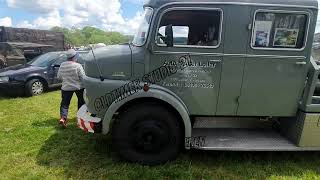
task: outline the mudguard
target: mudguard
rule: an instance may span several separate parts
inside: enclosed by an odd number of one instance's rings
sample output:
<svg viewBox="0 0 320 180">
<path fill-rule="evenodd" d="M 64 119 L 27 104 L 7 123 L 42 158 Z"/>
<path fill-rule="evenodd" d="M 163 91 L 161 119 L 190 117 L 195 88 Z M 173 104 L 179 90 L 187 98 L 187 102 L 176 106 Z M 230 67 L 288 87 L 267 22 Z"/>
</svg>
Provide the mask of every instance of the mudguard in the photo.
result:
<svg viewBox="0 0 320 180">
<path fill-rule="evenodd" d="M 185 130 L 185 137 L 190 139 L 191 135 L 192 127 L 188 110 L 186 106 L 181 99 L 172 92 L 169 90 L 159 86 L 153 86 L 146 92 L 141 90 L 133 95 L 126 98 L 116 103 L 111 104 L 105 114 L 103 122 L 103 128 L 102 132 L 103 134 L 107 134 L 110 130 L 110 126 L 113 122 L 112 116 L 118 111 L 119 107 L 120 108 L 127 103 L 133 100 L 141 98 L 153 98 L 161 100 L 169 104 L 173 107 L 175 108 L 182 118 L 184 124 Z"/>
</svg>

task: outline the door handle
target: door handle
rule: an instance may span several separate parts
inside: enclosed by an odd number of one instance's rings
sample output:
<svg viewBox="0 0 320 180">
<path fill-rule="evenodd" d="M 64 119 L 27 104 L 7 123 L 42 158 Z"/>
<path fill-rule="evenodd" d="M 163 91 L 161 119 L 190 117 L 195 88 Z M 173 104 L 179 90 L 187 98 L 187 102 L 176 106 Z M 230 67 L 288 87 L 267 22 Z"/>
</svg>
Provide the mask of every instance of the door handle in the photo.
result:
<svg viewBox="0 0 320 180">
<path fill-rule="evenodd" d="M 306 65 L 308 63 L 303 61 L 301 62 L 296 62 L 296 65 Z"/>
<path fill-rule="evenodd" d="M 222 61 L 220 60 L 208 60 L 211 62 L 216 63 L 220 63 Z"/>
</svg>

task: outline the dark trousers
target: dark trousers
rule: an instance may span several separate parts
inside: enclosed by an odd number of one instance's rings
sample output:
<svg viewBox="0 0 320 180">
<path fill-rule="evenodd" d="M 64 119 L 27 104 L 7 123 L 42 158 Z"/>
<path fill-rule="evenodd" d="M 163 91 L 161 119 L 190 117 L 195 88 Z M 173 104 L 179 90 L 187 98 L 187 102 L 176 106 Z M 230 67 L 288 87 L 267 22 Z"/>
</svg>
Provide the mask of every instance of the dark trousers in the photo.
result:
<svg viewBox="0 0 320 180">
<path fill-rule="evenodd" d="M 78 109 L 80 109 L 83 104 L 84 106 L 85 102 L 83 96 L 84 89 L 80 89 L 82 90 L 72 91 L 67 91 L 61 90 L 62 98 L 60 109 L 60 113 L 61 117 L 67 119 L 69 110 L 69 109 L 70 104 L 72 97 L 75 92 L 78 99 Z"/>
</svg>

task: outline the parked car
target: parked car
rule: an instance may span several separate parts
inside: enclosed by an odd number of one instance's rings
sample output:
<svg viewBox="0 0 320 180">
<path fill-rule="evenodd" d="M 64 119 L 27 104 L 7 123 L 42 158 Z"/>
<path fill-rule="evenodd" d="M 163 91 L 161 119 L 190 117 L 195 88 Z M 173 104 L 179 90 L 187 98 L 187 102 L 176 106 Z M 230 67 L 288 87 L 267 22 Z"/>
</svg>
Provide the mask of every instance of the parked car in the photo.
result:
<svg viewBox="0 0 320 180">
<path fill-rule="evenodd" d="M 52 52 L 44 54 L 35 58 L 31 61 L 25 64 L 17 65 L 0 70 L 0 91 L 7 93 L 12 92 L 21 94 L 23 93 L 28 96 L 40 95 L 46 90 L 55 87 L 61 86 L 61 81 L 57 77 L 57 73 L 61 64 L 67 60 L 66 52 Z M 89 52 L 83 51 L 79 52 L 79 56 L 78 60 L 80 64 L 84 64 L 84 56 Z"/>
</svg>

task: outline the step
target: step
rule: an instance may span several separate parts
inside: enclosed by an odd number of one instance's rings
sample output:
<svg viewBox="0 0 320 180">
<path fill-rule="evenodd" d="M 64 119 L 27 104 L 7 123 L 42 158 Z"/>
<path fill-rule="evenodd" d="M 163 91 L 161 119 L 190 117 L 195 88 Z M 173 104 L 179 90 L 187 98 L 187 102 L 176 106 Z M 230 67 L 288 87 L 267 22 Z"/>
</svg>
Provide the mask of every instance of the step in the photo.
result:
<svg viewBox="0 0 320 180">
<path fill-rule="evenodd" d="M 320 147 L 302 148 L 297 146 L 291 142 L 286 138 L 271 129 L 226 129 L 222 128 L 218 129 L 205 129 L 197 128 L 193 129 L 192 136 L 192 140 L 197 140 L 201 139 L 203 143 L 195 143 L 196 145 L 190 147 L 194 149 L 209 150 L 214 150 L 237 151 L 313 151 L 320 150 Z"/>
<path fill-rule="evenodd" d="M 196 117 L 193 126 L 193 128 L 243 128 L 251 129 L 254 128 L 271 128 L 272 124 L 272 122 L 267 119 L 263 119 L 254 117 Z"/>
</svg>

